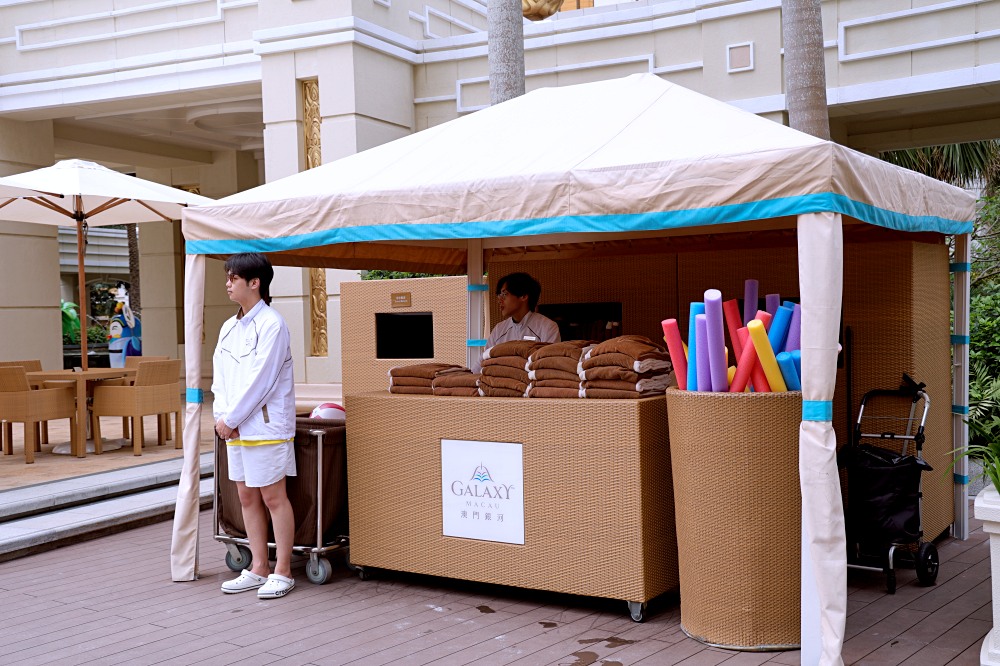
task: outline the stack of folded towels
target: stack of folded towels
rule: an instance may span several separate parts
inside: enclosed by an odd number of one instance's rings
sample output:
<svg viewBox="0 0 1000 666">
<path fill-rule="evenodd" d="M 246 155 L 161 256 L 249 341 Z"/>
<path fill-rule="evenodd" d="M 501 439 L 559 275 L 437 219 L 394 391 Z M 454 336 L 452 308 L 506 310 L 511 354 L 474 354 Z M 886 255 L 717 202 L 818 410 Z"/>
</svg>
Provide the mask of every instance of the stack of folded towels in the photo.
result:
<svg viewBox="0 0 1000 666">
<path fill-rule="evenodd" d="M 547 345 L 535 351 L 528 360 L 528 375 L 530 382 L 527 393 L 528 398 L 581 398 L 580 362 L 583 355 L 592 345 L 591 341 L 571 340 Z"/>
<path fill-rule="evenodd" d="M 464 367 L 461 372 L 449 372 L 435 377 L 432 381 L 433 396 L 479 396 L 478 381 L 481 375 L 477 373 L 473 373 Z"/>
<path fill-rule="evenodd" d="M 498 343 L 497 345 L 483 352 L 482 372 L 479 381 L 479 394 L 483 396 L 496 397 L 524 397 L 527 393 L 529 381 L 527 365 L 528 359 L 536 350 L 549 344 L 544 342 L 521 340 Z"/>
<path fill-rule="evenodd" d="M 433 382 L 436 378 L 455 373 L 462 373 L 471 374 L 469 369 L 459 365 L 439 363 L 426 363 L 394 367 L 389 370 L 390 393 L 399 394 L 420 394 L 433 395 Z"/>
<path fill-rule="evenodd" d="M 640 398 L 664 393 L 666 388 L 674 384 L 674 378 L 668 353 L 660 346 L 643 336 L 624 335 L 597 344 L 585 352 L 580 364 L 581 397 L 592 398 Z"/>
</svg>

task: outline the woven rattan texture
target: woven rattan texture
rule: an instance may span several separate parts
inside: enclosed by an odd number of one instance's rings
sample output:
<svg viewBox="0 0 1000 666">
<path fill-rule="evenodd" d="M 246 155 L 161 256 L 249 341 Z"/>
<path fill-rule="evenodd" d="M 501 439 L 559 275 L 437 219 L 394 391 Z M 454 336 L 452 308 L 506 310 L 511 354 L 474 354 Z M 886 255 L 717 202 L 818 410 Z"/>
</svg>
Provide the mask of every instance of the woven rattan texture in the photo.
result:
<svg viewBox="0 0 1000 666">
<path fill-rule="evenodd" d="M 528 272 L 542 284 L 540 303 L 549 304 L 620 302 L 622 306 L 621 334 L 643 335 L 655 341 L 661 341 L 663 336 L 660 320 L 676 315 L 677 303 L 675 290 L 676 278 L 676 255 L 668 254 L 579 259 L 571 261 L 551 260 L 491 261 L 488 268 L 490 294 L 494 294 L 499 279 L 513 272 Z M 491 298 L 489 305 L 490 327 L 499 322 L 499 309 L 495 298 Z"/>
<path fill-rule="evenodd" d="M 544 590 L 637 601 L 650 599 L 678 585 L 671 474 L 665 406 L 662 398 L 635 400 L 580 400 L 409 396 L 381 394 L 348 395 L 345 402 L 352 421 L 347 433 L 351 561 L 361 565 Z M 442 493 L 440 443 L 441 438 L 523 443 L 525 542 L 522 546 L 442 536 Z"/>
<path fill-rule="evenodd" d="M 667 396 L 671 453 L 676 504 L 682 628 L 691 636 L 711 644 L 743 648 L 789 647 L 799 644 L 801 508 L 798 474 L 798 429 L 801 416 L 800 392 L 773 393 L 705 393 L 668 389 Z"/>
<path fill-rule="evenodd" d="M 438 362 L 466 365 L 466 317 L 468 298 L 466 287 L 467 279 L 463 277 L 454 277 L 347 282 L 341 283 L 341 329 L 343 388 L 344 395 L 388 389 L 388 370 L 395 366 L 417 363 Z M 375 313 L 404 313 L 409 312 L 433 312 L 434 359 L 377 359 Z M 410 292 L 412 306 L 392 308 L 391 293 Z"/>
</svg>

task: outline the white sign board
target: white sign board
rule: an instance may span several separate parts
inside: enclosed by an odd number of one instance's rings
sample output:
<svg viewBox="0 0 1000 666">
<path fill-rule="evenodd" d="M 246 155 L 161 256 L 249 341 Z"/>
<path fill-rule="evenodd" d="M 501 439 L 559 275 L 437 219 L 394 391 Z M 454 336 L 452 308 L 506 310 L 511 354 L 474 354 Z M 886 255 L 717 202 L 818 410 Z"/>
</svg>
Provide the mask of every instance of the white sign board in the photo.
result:
<svg viewBox="0 0 1000 666">
<path fill-rule="evenodd" d="M 443 535 L 489 541 L 524 544 L 524 508 L 522 443 L 510 443 L 441 439 L 442 480 Z"/>
</svg>

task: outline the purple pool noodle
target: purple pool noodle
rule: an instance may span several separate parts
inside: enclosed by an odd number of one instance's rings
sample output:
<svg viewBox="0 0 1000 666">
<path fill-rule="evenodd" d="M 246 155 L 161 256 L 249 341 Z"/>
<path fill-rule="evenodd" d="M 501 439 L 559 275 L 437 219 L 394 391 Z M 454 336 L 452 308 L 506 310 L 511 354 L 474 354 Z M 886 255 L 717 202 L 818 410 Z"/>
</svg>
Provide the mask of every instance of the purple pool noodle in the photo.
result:
<svg viewBox="0 0 1000 666">
<path fill-rule="evenodd" d="M 728 373 L 725 338 L 725 326 L 722 305 L 722 296 L 720 290 L 711 289 L 704 291 L 704 297 L 707 334 L 707 348 L 711 380 L 711 390 L 718 392 L 728 391 Z"/>
<path fill-rule="evenodd" d="M 780 294 L 767 294 L 765 297 L 765 311 L 774 316 L 777 312 L 778 307 L 780 307 Z"/>
<path fill-rule="evenodd" d="M 692 302 L 690 305 L 689 326 L 688 343 L 688 363 L 687 390 L 694 391 L 699 390 L 697 366 L 697 359 L 700 354 L 698 350 L 696 330 L 696 315 L 704 314 L 705 310 L 704 303 L 698 302 Z M 703 388 L 707 391 L 710 387 L 707 383 Z"/>
<path fill-rule="evenodd" d="M 792 351 L 800 349 L 801 345 L 801 305 L 795 303 L 784 346 L 782 351 Z"/>
<path fill-rule="evenodd" d="M 746 279 L 745 283 L 743 317 L 743 325 L 746 326 L 748 322 L 754 318 L 758 309 L 758 281 L 753 279 Z"/>
<path fill-rule="evenodd" d="M 698 349 L 696 362 L 697 368 L 698 391 L 711 391 L 711 375 L 708 350 L 709 349 L 707 333 L 707 319 L 705 314 L 700 314 L 695 317 L 696 323 L 696 345 Z"/>
</svg>

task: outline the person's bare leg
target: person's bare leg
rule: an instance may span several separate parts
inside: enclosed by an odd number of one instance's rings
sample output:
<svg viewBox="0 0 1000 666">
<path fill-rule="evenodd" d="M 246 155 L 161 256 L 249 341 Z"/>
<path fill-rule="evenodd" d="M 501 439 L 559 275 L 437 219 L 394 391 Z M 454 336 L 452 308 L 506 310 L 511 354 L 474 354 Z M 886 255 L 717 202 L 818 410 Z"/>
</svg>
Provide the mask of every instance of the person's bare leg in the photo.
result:
<svg viewBox="0 0 1000 666">
<path fill-rule="evenodd" d="M 247 534 L 252 555 L 251 572 L 260 576 L 266 577 L 271 573 L 269 559 L 267 515 L 262 497 L 262 489 L 248 487 L 244 482 L 236 481 L 237 487 Z"/>
<path fill-rule="evenodd" d="M 276 561 L 274 573 L 291 578 L 291 558 L 294 535 L 294 513 L 286 491 L 286 481 L 283 477 L 280 481 L 260 489 L 263 500 L 271 514 L 271 521 L 275 536 L 276 552 Z"/>
</svg>

